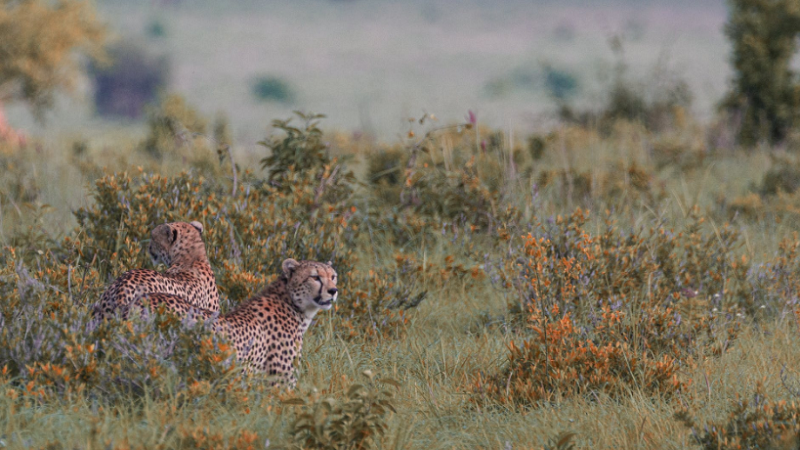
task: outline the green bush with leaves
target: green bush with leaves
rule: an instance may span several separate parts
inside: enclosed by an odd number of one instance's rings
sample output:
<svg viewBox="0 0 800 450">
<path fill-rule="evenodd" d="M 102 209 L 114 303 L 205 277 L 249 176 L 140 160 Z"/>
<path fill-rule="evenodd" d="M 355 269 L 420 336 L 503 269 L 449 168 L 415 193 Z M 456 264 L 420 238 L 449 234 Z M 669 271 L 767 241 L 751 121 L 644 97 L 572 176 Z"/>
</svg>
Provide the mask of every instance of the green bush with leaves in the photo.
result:
<svg viewBox="0 0 800 450">
<path fill-rule="evenodd" d="M 395 379 L 376 378 L 372 371 L 368 370 L 363 372 L 365 383 L 354 383 L 350 385 L 343 399 L 317 397 L 309 402 L 301 398 L 286 399 L 283 404 L 302 405 L 302 411 L 297 413 L 289 433 L 294 442 L 286 448 L 296 449 L 351 450 L 382 448 L 381 444 L 389 428 L 386 421 L 390 413 L 396 412 L 392 402 L 395 393 L 390 389 L 386 389 L 381 385 L 390 385 L 399 389 L 400 385 Z"/>
<path fill-rule="evenodd" d="M 739 139 L 748 146 L 763 140 L 772 143 L 781 142 L 797 124 L 798 116 L 797 111 L 800 104 L 800 85 L 796 80 L 796 73 L 790 66 L 797 49 L 797 37 L 800 32 L 800 7 L 795 0 L 729 0 L 730 12 L 729 20 L 725 27 L 725 32 L 732 44 L 732 62 L 734 73 L 732 89 L 721 106 L 739 121 Z"/>
<path fill-rule="evenodd" d="M 167 154 L 173 153 L 185 146 L 207 150 L 207 121 L 178 94 L 165 95 L 161 100 L 160 104 L 149 112 L 147 121 L 149 130 L 147 136 L 141 145 L 143 150 L 148 154 L 156 158 L 161 158 Z"/>
</svg>

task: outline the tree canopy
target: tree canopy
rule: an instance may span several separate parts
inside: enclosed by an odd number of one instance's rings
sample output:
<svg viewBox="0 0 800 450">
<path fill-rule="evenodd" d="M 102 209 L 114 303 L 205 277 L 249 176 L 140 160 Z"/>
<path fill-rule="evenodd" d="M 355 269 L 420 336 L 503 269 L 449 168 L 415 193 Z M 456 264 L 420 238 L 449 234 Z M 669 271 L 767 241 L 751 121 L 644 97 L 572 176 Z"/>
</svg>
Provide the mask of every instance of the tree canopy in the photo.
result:
<svg viewBox="0 0 800 450">
<path fill-rule="evenodd" d="M 0 103 L 14 101 L 24 101 L 28 103 L 37 117 L 41 118 L 44 111 L 52 106 L 56 91 L 71 91 L 83 69 L 81 58 L 103 59 L 106 30 L 96 17 L 93 6 L 86 1 L 68 0 L 0 0 Z"/>
</svg>

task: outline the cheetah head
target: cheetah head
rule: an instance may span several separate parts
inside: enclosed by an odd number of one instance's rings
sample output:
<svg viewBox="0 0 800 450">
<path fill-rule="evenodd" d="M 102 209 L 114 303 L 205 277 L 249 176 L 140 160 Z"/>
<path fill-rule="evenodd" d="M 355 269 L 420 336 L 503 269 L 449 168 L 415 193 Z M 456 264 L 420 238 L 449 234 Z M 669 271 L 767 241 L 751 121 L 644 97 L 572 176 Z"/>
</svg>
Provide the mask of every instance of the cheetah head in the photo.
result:
<svg viewBox="0 0 800 450">
<path fill-rule="evenodd" d="M 311 261 L 299 261 L 289 258 L 282 263 L 283 276 L 287 281 L 287 289 L 293 304 L 309 318 L 313 317 L 319 310 L 327 310 L 331 308 L 338 295 L 336 271 L 332 268 L 330 263 L 322 263 Z"/>
<path fill-rule="evenodd" d="M 193 260 L 197 258 L 206 258 L 206 252 L 202 237 L 203 227 L 201 223 L 194 221 L 190 223 L 180 222 L 167 223 L 157 226 L 151 233 L 151 239 L 148 250 L 154 265 L 161 263 L 170 266 L 175 263 L 186 260 Z"/>
</svg>

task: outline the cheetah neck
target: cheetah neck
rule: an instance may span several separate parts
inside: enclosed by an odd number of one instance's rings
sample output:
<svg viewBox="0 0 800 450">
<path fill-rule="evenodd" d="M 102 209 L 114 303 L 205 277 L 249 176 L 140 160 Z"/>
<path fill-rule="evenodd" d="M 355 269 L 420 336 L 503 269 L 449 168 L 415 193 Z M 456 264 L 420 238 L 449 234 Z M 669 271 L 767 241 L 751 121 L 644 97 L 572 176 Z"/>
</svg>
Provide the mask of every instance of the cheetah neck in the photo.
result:
<svg viewBox="0 0 800 450">
<path fill-rule="evenodd" d="M 179 273 L 190 273 L 194 276 L 198 277 L 202 277 L 211 270 L 210 265 L 207 259 L 200 257 L 189 260 L 181 260 L 177 262 L 173 262 L 163 274 L 168 275 Z"/>
</svg>

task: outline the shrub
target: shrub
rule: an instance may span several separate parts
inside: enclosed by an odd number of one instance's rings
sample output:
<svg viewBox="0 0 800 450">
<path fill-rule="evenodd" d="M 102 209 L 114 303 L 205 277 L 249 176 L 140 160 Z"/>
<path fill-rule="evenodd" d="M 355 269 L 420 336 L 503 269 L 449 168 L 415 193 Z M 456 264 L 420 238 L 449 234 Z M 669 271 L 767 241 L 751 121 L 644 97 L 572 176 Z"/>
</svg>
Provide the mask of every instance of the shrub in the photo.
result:
<svg viewBox="0 0 800 450">
<path fill-rule="evenodd" d="M 0 361 L 3 383 L 11 382 L 17 394 L 33 402 L 47 402 L 57 399 L 85 395 L 103 402 L 113 402 L 147 396 L 154 399 L 177 396 L 176 400 L 186 401 L 195 396 L 211 396 L 221 401 L 242 394 L 245 387 L 241 373 L 233 363 L 232 347 L 215 336 L 202 322 L 180 321 L 171 316 L 150 315 L 132 320 L 121 326 L 117 323 L 103 323 L 96 327 L 90 325 L 91 318 L 88 306 L 77 300 L 85 282 L 97 283 L 98 273 L 90 268 L 83 272 L 73 269 L 73 264 L 61 262 L 49 252 L 38 258 L 37 269 L 32 269 L 19 258 L 14 250 L 6 248 L 8 253 L 0 270 L 0 294 L 4 299 L 0 313 Z"/>
<path fill-rule="evenodd" d="M 396 202 L 400 195 L 403 185 L 404 180 L 403 176 L 408 160 L 408 151 L 400 147 L 383 148 L 367 155 L 367 181 L 370 185 L 374 193 L 374 195 L 384 202 Z"/>
<path fill-rule="evenodd" d="M 155 100 L 159 91 L 167 85 L 169 77 L 169 62 L 165 56 L 158 57 L 150 55 L 137 45 L 130 43 L 121 43 L 109 51 L 113 63 L 108 66 L 96 65 L 92 67 L 91 71 L 93 75 L 95 87 L 94 100 L 97 112 L 102 115 L 137 118 L 143 114 L 146 105 Z"/>
<path fill-rule="evenodd" d="M 568 72 L 563 70 L 554 68 L 548 65 L 544 67 L 544 76 L 545 86 L 547 91 L 551 97 L 560 102 L 565 100 L 575 94 L 579 85 L 575 76 Z"/>
<path fill-rule="evenodd" d="M 702 219 L 695 215 L 680 233 L 658 227 L 642 233 L 621 233 L 612 221 L 607 221 L 604 232 L 592 237 L 583 228 L 587 215 L 580 209 L 568 217 L 558 217 L 548 225 L 540 225 L 539 237 L 532 233 L 524 237 L 518 258 L 508 262 L 507 271 L 521 296 L 509 306 L 517 322 L 534 333 L 520 345 L 509 345 L 509 364 L 497 374 L 479 375 L 471 388 L 480 401 L 492 400 L 504 403 L 528 405 L 560 395 L 567 396 L 599 391 L 616 398 L 630 390 L 640 389 L 649 395 L 672 395 L 684 388 L 687 382 L 677 376 L 679 368 L 694 365 L 700 358 L 724 353 L 740 329 L 733 316 L 758 312 L 753 286 L 748 278 L 749 265 L 734 254 L 739 235 L 728 227 L 704 235 L 701 231 Z"/>
<path fill-rule="evenodd" d="M 252 91 L 254 96 L 261 101 L 274 101 L 282 103 L 290 103 L 294 97 L 291 87 L 285 80 L 279 77 L 264 75 L 256 78 L 252 84 Z"/>
<path fill-rule="evenodd" d="M 731 410 L 725 422 L 709 422 L 701 429 L 687 409 L 681 409 L 675 417 L 691 430 L 695 440 L 703 450 L 762 449 L 794 448 L 800 440 L 800 406 L 793 401 L 789 402 L 784 400 L 770 401 L 765 394 L 763 384 L 758 383 L 752 401 L 742 400 L 737 393 L 737 399 L 731 403 Z"/>
<path fill-rule="evenodd" d="M 760 191 L 761 195 L 770 196 L 775 195 L 781 192 L 792 194 L 800 187 L 800 166 L 795 162 L 785 158 L 773 157 L 771 166 L 764 175 L 761 182 Z"/>
<path fill-rule="evenodd" d="M 262 169 L 269 169 L 269 184 L 284 192 L 292 192 L 296 183 L 300 180 L 306 183 L 319 184 L 316 190 L 313 204 L 318 207 L 321 201 L 332 202 L 342 201 L 352 194 L 351 184 L 355 181 L 354 175 L 330 156 L 328 144 L 323 141 L 323 131 L 317 126 L 324 115 L 296 112 L 297 116 L 304 121 L 303 129 L 290 125 L 291 119 L 273 121 L 273 127 L 283 135 L 274 134 L 258 143 L 270 150 L 270 155 L 261 160 Z"/>
<path fill-rule="evenodd" d="M 362 372 L 366 380 L 365 384 L 355 383 L 350 385 L 343 399 L 315 397 L 309 402 L 300 398 L 288 399 L 283 403 L 293 405 L 303 405 L 302 411 L 297 413 L 288 433 L 294 442 L 287 448 L 298 449 L 311 448 L 329 450 L 363 449 L 382 448 L 381 444 L 389 428 L 386 421 L 390 413 L 396 412 L 392 402 L 394 394 L 390 389 L 383 389 L 381 385 L 391 385 L 399 389 L 399 383 L 390 379 L 375 378 L 373 373 L 369 370 Z"/>
<path fill-rule="evenodd" d="M 188 173 L 172 178 L 141 173 L 136 179 L 127 174 L 107 176 L 97 181 L 93 206 L 79 209 L 75 214 L 81 231 L 78 238 L 68 237 L 69 244 L 79 247 L 79 255 L 86 260 L 97 259 L 103 277 L 146 265 L 148 258 L 144 246 L 150 232 L 157 224 L 179 220 L 197 220 L 206 225 L 203 235 L 211 265 L 217 268 L 218 287 L 226 295 L 249 293 L 254 286 L 245 289 L 241 283 L 266 282 L 268 276 L 280 273 L 280 264 L 286 258 L 332 261 L 337 269 L 345 274 L 357 258 L 345 244 L 353 230 L 347 227 L 347 220 L 353 213 L 343 205 L 329 204 L 312 218 L 309 209 L 316 193 L 314 185 L 295 183 L 293 194 L 287 194 L 249 178 L 243 180 L 236 197 L 231 197 L 228 188 Z"/>
<path fill-rule="evenodd" d="M 166 155 L 175 153 L 177 149 L 187 145 L 199 148 L 206 148 L 207 121 L 179 95 L 171 94 L 163 97 L 158 107 L 151 109 L 148 115 L 148 134 L 141 146 L 146 153 L 156 158 L 161 158 Z"/>
<path fill-rule="evenodd" d="M 412 254 L 397 253 L 394 258 L 394 266 L 371 269 L 366 273 L 355 271 L 348 275 L 344 285 L 348 292 L 349 302 L 335 305 L 336 315 L 342 318 L 341 331 L 344 339 L 402 336 L 409 319 L 406 311 L 416 307 L 427 297 L 428 289 L 435 289 L 443 291 L 464 289 L 467 293 L 479 284 L 485 277 L 484 271 L 478 265 L 468 269 L 462 264 L 456 264 L 454 256 L 448 254 L 442 263 L 422 263 Z"/>
<path fill-rule="evenodd" d="M 559 320 L 560 311 L 556 305 L 546 314 L 535 308 L 531 309 L 529 321 L 536 337 L 525 341 L 520 348 L 512 341 L 509 345 L 509 364 L 498 374 L 485 378 L 479 374 L 472 387 L 481 402 L 490 398 L 504 404 L 530 406 L 542 401 L 552 401 L 558 396 L 566 397 L 594 392 L 603 392 L 615 398 L 626 395 L 633 390 L 640 390 L 649 395 L 669 396 L 684 389 L 687 383 L 678 379 L 679 361 L 667 355 L 655 356 L 645 347 L 638 348 L 628 335 L 631 329 L 622 325 L 626 315 L 605 305 L 594 319 L 593 328 L 588 331 L 579 325 L 566 312 Z M 646 320 L 637 325 L 644 330 L 648 324 Z"/>
<path fill-rule="evenodd" d="M 791 62 L 796 50 L 796 38 L 800 30 L 800 11 L 793 0 L 730 0 L 729 20 L 725 27 L 725 33 L 732 44 L 731 60 L 734 72 L 732 87 L 720 108 L 739 117 L 739 138 L 745 145 L 751 145 L 763 139 L 771 143 L 782 141 L 790 130 L 797 125 L 797 109 L 800 104 L 800 88 L 796 81 L 796 76 L 791 68 Z"/>
<path fill-rule="evenodd" d="M 599 111 L 577 111 L 567 103 L 562 101 L 559 106 L 559 114 L 562 120 L 587 126 L 597 126 L 603 133 L 611 133 L 616 122 L 621 120 L 641 123 L 650 131 L 661 131 L 681 122 L 681 118 L 685 116 L 685 111 L 690 108 L 693 96 L 687 83 L 680 77 L 660 65 L 653 67 L 653 76 L 645 82 L 631 79 L 628 73 L 628 65 L 624 57 L 624 40 L 619 36 L 613 36 L 609 43 L 616 58 L 610 85 L 608 86 L 603 105 Z"/>
<path fill-rule="evenodd" d="M 486 133 L 487 139 L 478 141 L 463 130 L 473 129 L 473 123 L 457 126 L 431 129 L 417 141 L 409 141 L 405 150 L 396 149 L 374 153 L 368 157 L 370 181 L 378 186 L 378 195 L 380 199 L 397 209 L 415 213 L 421 218 L 461 224 L 483 230 L 488 230 L 519 219 L 519 211 L 514 207 L 506 204 L 504 197 L 507 180 L 524 159 L 522 148 L 507 149 L 503 146 L 502 133 Z M 422 124 L 430 117 L 427 115 L 415 122 Z M 411 129 L 408 135 L 412 140 L 416 135 Z"/>
</svg>

